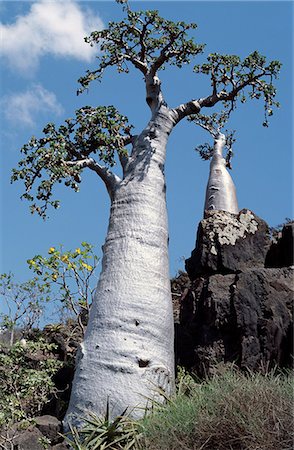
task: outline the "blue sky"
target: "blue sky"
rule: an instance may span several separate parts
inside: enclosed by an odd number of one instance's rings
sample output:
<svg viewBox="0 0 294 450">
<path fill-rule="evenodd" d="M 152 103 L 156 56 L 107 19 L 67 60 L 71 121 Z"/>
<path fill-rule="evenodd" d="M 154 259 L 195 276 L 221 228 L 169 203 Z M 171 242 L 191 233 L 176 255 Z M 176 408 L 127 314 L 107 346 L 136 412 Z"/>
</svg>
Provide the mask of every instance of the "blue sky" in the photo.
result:
<svg viewBox="0 0 294 450">
<path fill-rule="evenodd" d="M 62 201 L 59 211 L 50 211 L 46 223 L 37 216 L 30 215 L 27 203 L 19 199 L 23 189 L 19 182 L 10 186 L 10 172 L 20 158 L 19 148 L 33 135 L 40 136 L 44 125 L 50 121 L 60 123 L 82 105 L 115 105 L 134 124 L 136 133 L 140 132 L 148 120 L 150 114 L 144 99 L 144 85 L 141 74 L 132 70 L 129 75 L 120 75 L 109 69 L 101 83 L 92 83 L 89 92 L 77 97 L 77 80 L 88 68 L 95 68 L 95 54 L 82 40 L 92 29 L 101 27 L 110 20 L 120 20 L 123 15 L 121 7 L 113 2 L 19 2 L 1 1 L 0 8 L 2 18 L 1 69 L 1 272 L 13 271 L 21 282 L 31 276 L 25 261 L 37 254 L 46 254 L 49 247 L 62 243 L 66 249 L 75 249 L 82 240 L 95 244 L 97 254 L 101 257 L 101 247 L 105 238 L 109 209 L 109 202 L 103 184 L 95 175 L 85 172 L 80 193 L 67 192 L 65 188 L 58 190 L 56 196 Z M 206 44 L 205 55 L 214 52 L 238 54 L 242 57 L 257 49 L 270 59 L 278 59 L 284 64 L 277 84 L 280 107 L 270 119 L 270 128 L 263 128 L 263 105 L 253 101 L 241 106 L 233 115 L 229 125 L 236 133 L 232 175 L 236 184 L 240 210 L 247 207 L 274 226 L 293 216 L 292 187 L 293 160 L 292 149 L 293 80 L 292 41 L 293 2 L 270 2 L 221 2 L 186 2 L 131 2 L 134 9 L 158 9 L 163 17 L 175 20 L 194 21 L 199 25 L 195 35 L 197 41 Z M 208 163 L 200 160 L 194 149 L 198 144 L 211 140 L 203 130 L 185 122 L 178 125 L 170 137 L 166 167 L 170 238 L 170 266 L 171 276 L 184 267 L 183 259 L 188 257 L 194 247 L 197 226 L 202 217 L 205 191 L 209 167 Z M 203 97 L 211 92 L 208 78 L 194 74 L 191 66 L 181 70 L 174 68 L 162 72 L 163 90 L 169 105 L 174 106 L 193 98 Z"/>
</svg>

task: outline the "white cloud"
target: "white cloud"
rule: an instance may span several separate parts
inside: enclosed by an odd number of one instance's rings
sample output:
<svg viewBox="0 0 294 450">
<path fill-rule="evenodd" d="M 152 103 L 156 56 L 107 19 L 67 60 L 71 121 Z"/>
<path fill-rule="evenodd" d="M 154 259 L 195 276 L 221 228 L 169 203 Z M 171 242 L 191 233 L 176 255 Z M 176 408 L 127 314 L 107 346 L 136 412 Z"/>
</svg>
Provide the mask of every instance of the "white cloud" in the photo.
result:
<svg viewBox="0 0 294 450">
<path fill-rule="evenodd" d="M 39 84 L 33 84 L 30 88 L 23 92 L 6 95 L 1 101 L 2 109 L 7 120 L 19 126 L 25 125 L 34 126 L 36 118 L 43 114 L 49 113 L 53 113 L 60 116 L 63 112 L 63 109 L 61 105 L 57 100 L 55 94 L 47 90 Z"/>
<path fill-rule="evenodd" d="M 12 67 L 25 71 L 31 70 L 36 68 L 41 57 L 49 54 L 57 56 L 70 57 L 86 61 L 90 61 L 97 51 L 84 42 L 84 37 L 94 30 L 101 29 L 103 26 L 101 19 L 88 9 L 82 9 L 78 4 L 71 0 L 50 2 L 42 0 L 32 4 L 30 10 L 27 15 L 17 17 L 14 23 L 10 24 L 0 24 L 1 46 L 1 54 L 6 57 Z"/>
</svg>

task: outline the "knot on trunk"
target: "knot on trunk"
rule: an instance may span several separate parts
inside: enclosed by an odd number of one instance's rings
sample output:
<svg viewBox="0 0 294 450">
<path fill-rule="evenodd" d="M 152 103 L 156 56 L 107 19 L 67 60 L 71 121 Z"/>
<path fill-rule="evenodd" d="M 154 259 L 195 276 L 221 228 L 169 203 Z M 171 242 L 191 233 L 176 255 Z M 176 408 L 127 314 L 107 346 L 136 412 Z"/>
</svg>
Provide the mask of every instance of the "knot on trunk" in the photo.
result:
<svg viewBox="0 0 294 450">
<path fill-rule="evenodd" d="M 160 79 L 156 76 L 151 75 L 153 74 L 149 74 L 145 76 L 146 88 L 146 101 L 148 105 L 151 109 L 155 107 L 160 103 L 162 99 L 161 90 L 161 83 Z"/>
</svg>

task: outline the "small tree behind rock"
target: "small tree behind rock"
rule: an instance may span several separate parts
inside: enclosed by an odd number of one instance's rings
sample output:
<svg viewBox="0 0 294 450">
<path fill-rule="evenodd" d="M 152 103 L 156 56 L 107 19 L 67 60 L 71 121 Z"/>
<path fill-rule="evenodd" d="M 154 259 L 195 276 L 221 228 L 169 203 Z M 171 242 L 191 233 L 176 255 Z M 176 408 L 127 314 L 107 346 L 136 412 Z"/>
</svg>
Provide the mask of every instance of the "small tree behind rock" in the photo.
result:
<svg viewBox="0 0 294 450">
<path fill-rule="evenodd" d="M 9 343 L 11 347 L 14 342 L 16 328 L 21 329 L 23 334 L 34 326 L 37 326 L 46 306 L 50 299 L 50 286 L 47 282 L 40 281 L 39 277 L 37 276 L 28 281 L 21 283 L 16 282 L 12 273 L 0 275 L 0 295 L 2 299 L 3 310 L 0 314 L 0 326 L 4 332 L 5 330 L 10 334 Z"/>
</svg>

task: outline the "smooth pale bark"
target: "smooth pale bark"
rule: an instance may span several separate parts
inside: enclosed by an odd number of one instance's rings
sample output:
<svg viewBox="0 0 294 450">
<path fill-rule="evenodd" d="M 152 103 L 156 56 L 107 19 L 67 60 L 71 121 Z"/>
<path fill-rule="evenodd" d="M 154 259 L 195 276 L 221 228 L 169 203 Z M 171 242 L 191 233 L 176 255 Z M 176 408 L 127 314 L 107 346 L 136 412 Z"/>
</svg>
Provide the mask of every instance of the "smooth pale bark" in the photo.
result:
<svg viewBox="0 0 294 450">
<path fill-rule="evenodd" d="M 225 137 L 222 133 L 218 133 L 214 140 L 214 147 L 213 154 L 210 165 L 210 172 L 206 192 L 205 206 L 204 211 L 209 210 L 218 210 L 227 211 L 234 214 L 238 214 L 239 210 L 238 205 L 235 186 L 233 181 L 226 167 L 226 162 L 222 155 L 223 148 L 225 144 Z"/>
<path fill-rule="evenodd" d="M 160 81 L 152 69 L 144 71 L 146 90 L 146 100 L 152 112 L 152 118 L 143 132 L 134 140 L 131 156 L 121 158 L 123 176 L 121 180 L 91 159 L 80 162 L 98 174 L 105 183 L 111 199 L 111 210 L 108 231 L 103 251 L 102 271 L 90 313 L 86 333 L 78 354 L 69 407 L 64 422 L 66 430 L 70 423 L 79 427 L 89 412 L 104 416 L 108 401 L 112 417 L 122 414 L 127 407 L 132 416 L 141 417 L 154 398 L 159 401 L 159 391 L 164 391 L 161 402 L 174 391 L 174 328 L 170 287 L 168 255 L 168 234 L 164 169 L 167 139 L 174 126 L 184 118 L 192 114 L 197 114 L 205 104 L 205 99 L 193 100 L 170 110 L 164 102 L 160 87 Z"/>
<path fill-rule="evenodd" d="M 80 348 L 69 407 L 65 420 L 65 425 L 71 422 L 78 426 L 87 412 L 92 411 L 99 415 L 105 413 L 108 399 L 112 416 L 121 415 L 127 406 L 134 417 L 143 416 L 146 405 L 155 397 L 158 397 L 158 387 L 170 396 L 174 388 L 174 354 L 173 319 L 169 276 L 167 215 L 166 206 L 164 168 L 167 138 L 175 123 L 173 113 L 163 104 L 156 112 L 146 128 L 134 143 L 132 154 L 124 165 L 124 179 L 112 185 L 112 203 L 108 231 L 103 251 L 102 271 L 92 307 L 84 340 Z"/>
</svg>

